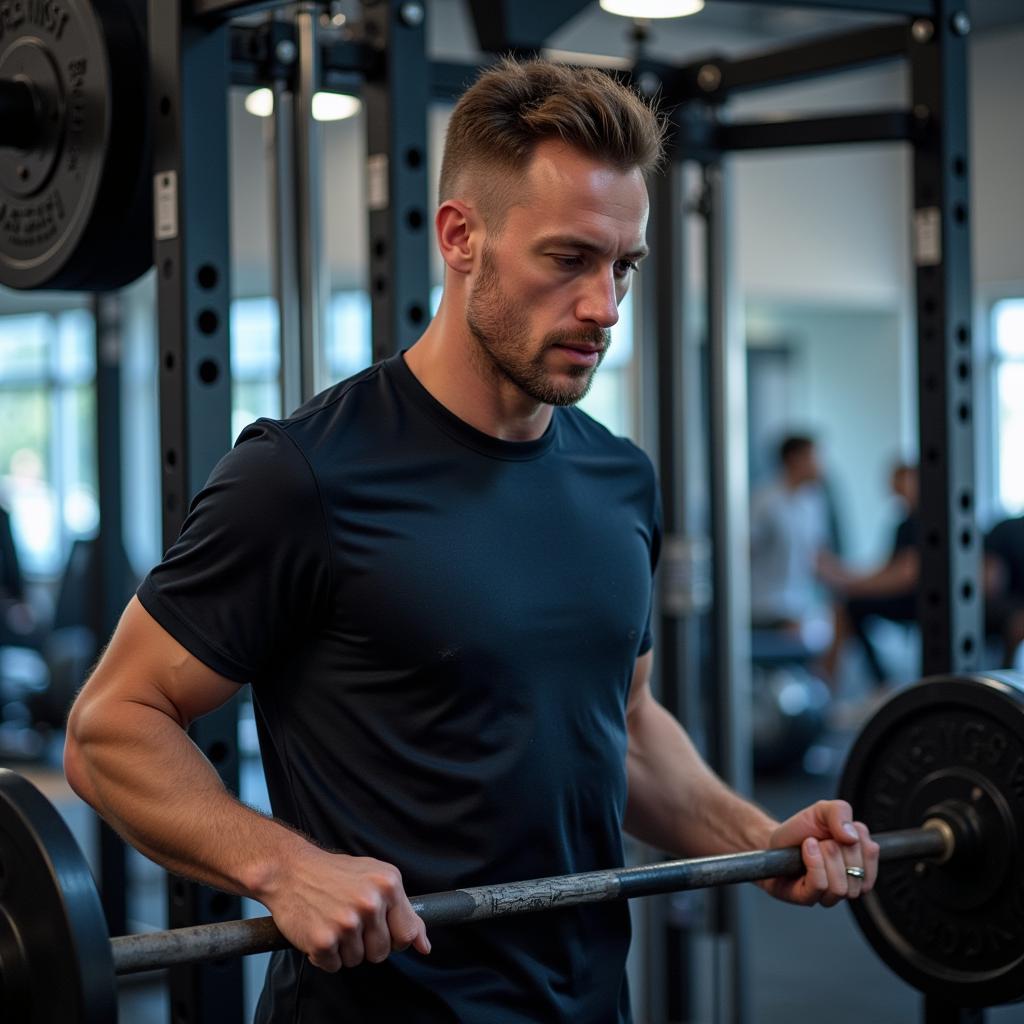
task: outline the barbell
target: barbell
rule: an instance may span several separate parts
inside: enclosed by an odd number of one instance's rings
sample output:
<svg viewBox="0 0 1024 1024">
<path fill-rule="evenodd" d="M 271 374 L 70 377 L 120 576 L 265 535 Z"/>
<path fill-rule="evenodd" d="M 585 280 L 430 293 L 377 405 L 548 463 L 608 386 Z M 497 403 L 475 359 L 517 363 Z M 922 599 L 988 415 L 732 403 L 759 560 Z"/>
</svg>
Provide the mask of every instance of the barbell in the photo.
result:
<svg viewBox="0 0 1024 1024">
<path fill-rule="evenodd" d="M 872 828 L 885 866 L 873 891 L 850 905 L 870 943 L 893 970 L 920 990 L 960 1006 L 979 1007 L 1024 999 L 1024 894 L 1020 839 L 1024 808 L 1024 678 L 1011 672 L 929 679 L 898 693 L 878 711 L 855 741 L 842 776 L 839 793 Z M 0 1002 L 12 1019 L 29 1024 L 107 1024 L 116 1019 L 116 975 L 287 948 L 288 944 L 269 917 L 108 938 L 100 901 L 85 859 L 57 811 L 33 785 L 12 771 L 0 771 Z M 431 927 L 564 907 L 778 877 L 796 877 L 803 871 L 800 850 L 796 848 L 757 851 L 468 888 L 411 898 L 414 908 Z"/>
<path fill-rule="evenodd" d="M 8 0 L 0 5 L 0 284 L 14 288 L 52 288 L 100 291 L 118 288 L 139 277 L 152 264 L 152 161 L 150 101 L 144 0 Z"/>
</svg>

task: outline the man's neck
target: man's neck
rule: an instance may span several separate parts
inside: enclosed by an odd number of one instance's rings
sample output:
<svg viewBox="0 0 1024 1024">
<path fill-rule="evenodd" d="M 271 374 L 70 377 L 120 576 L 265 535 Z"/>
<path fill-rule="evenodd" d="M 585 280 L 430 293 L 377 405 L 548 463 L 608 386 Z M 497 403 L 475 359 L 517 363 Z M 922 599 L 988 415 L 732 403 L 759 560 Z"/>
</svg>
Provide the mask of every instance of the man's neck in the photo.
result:
<svg viewBox="0 0 1024 1024">
<path fill-rule="evenodd" d="M 481 432 L 502 440 L 513 441 L 535 441 L 545 433 L 552 417 L 553 407 L 529 398 L 516 385 L 504 378 L 490 362 L 466 326 L 447 314 L 443 305 L 422 336 L 405 355 L 406 364 L 423 387 L 452 413 Z"/>
</svg>

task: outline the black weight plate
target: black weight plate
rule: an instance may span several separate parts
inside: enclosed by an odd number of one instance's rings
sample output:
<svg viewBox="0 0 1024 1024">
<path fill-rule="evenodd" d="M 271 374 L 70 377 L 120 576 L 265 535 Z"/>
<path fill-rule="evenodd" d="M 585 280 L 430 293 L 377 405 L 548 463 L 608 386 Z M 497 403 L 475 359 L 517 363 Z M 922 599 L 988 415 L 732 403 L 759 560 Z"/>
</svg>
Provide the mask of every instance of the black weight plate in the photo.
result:
<svg viewBox="0 0 1024 1024">
<path fill-rule="evenodd" d="M 33 785 L 16 773 L 0 769 L 0 1000 L 4 1021 L 20 1024 L 111 1024 L 117 1017 L 116 983 L 106 922 L 89 867 L 59 813 Z"/>
<path fill-rule="evenodd" d="M 150 141 L 145 37 L 140 19 L 141 0 L 27 0 L 5 7 L 0 22 L 0 79 L 16 79 L 31 87 L 36 107 L 34 142 L 27 148 L 0 147 L 0 283 L 15 288 L 110 289 L 136 279 L 151 264 Z"/>
<path fill-rule="evenodd" d="M 1024 999 L 1024 880 L 1021 841 L 1024 836 L 1024 679 L 1013 672 L 928 679 L 896 694 L 866 726 L 850 751 L 838 792 L 874 832 L 920 827 L 940 804 L 957 808 L 978 826 L 981 841 L 972 846 L 965 842 L 947 865 L 894 861 L 883 866 L 874 892 L 850 905 L 859 925 L 881 958 L 900 976 L 920 990 L 965 1007 L 990 1006 Z"/>
</svg>

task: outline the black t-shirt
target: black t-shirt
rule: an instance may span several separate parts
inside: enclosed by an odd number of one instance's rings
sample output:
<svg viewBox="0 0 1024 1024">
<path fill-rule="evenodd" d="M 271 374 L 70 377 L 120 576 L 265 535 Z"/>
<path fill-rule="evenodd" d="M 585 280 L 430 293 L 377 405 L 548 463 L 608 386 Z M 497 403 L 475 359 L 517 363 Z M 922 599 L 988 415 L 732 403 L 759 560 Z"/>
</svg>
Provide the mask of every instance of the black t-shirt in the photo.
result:
<svg viewBox="0 0 1024 1024">
<path fill-rule="evenodd" d="M 1024 602 L 1024 517 L 1016 517 L 997 523 L 985 537 L 985 551 L 998 559 L 1005 568 L 1006 576 L 1005 595 Z"/>
<path fill-rule="evenodd" d="M 659 546 L 657 489 L 649 459 L 576 409 L 556 409 L 549 429 L 536 442 L 504 442 L 471 428 L 436 402 L 398 355 L 323 393 L 286 421 L 261 420 L 246 429 L 194 502 L 181 536 L 138 591 L 143 606 L 183 645 L 218 673 L 251 685 L 273 813 L 330 848 L 395 863 L 410 894 L 620 866 L 626 787 L 625 704 L 636 657 L 648 649 L 652 574 Z M 630 1019 L 624 965 L 629 939 L 627 907 L 604 904 L 433 930 L 429 957 L 411 951 L 329 976 L 292 951 L 274 954 L 257 1021 L 519 1024 L 547 1021 L 599 1024 Z"/>
<path fill-rule="evenodd" d="M 908 549 L 917 548 L 919 528 L 916 512 L 911 512 L 898 524 L 894 536 L 892 551 L 892 558 Z"/>
</svg>

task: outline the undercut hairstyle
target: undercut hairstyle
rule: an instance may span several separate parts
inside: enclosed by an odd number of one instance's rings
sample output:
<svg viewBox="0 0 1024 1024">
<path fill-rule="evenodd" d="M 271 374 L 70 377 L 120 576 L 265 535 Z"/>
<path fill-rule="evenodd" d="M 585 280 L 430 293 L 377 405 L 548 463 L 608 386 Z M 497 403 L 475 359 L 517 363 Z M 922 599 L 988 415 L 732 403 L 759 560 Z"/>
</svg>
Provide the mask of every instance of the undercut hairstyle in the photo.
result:
<svg viewBox="0 0 1024 1024">
<path fill-rule="evenodd" d="M 460 190 L 474 195 L 490 228 L 497 229 L 509 205 L 523 193 L 522 177 L 539 142 L 556 139 L 622 172 L 638 169 L 645 177 L 658 168 L 664 157 L 665 120 L 654 108 L 609 74 L 593 68 L 567 66 L 539 59 L 523 61 L 506 58 L 484 71 L 459 100 L 449 120 L 440 176 L 439 202 L 458 197 Z"/>
<path fill-rule="evenodd" d="M 792 459 L 804 453 L 815 446 L 815 439 L 806 435 L 792 435 L 785 438 L 780 444 L 778 454 L 780 463 L 784 466 L 790 463 Z"/>
</svg>

